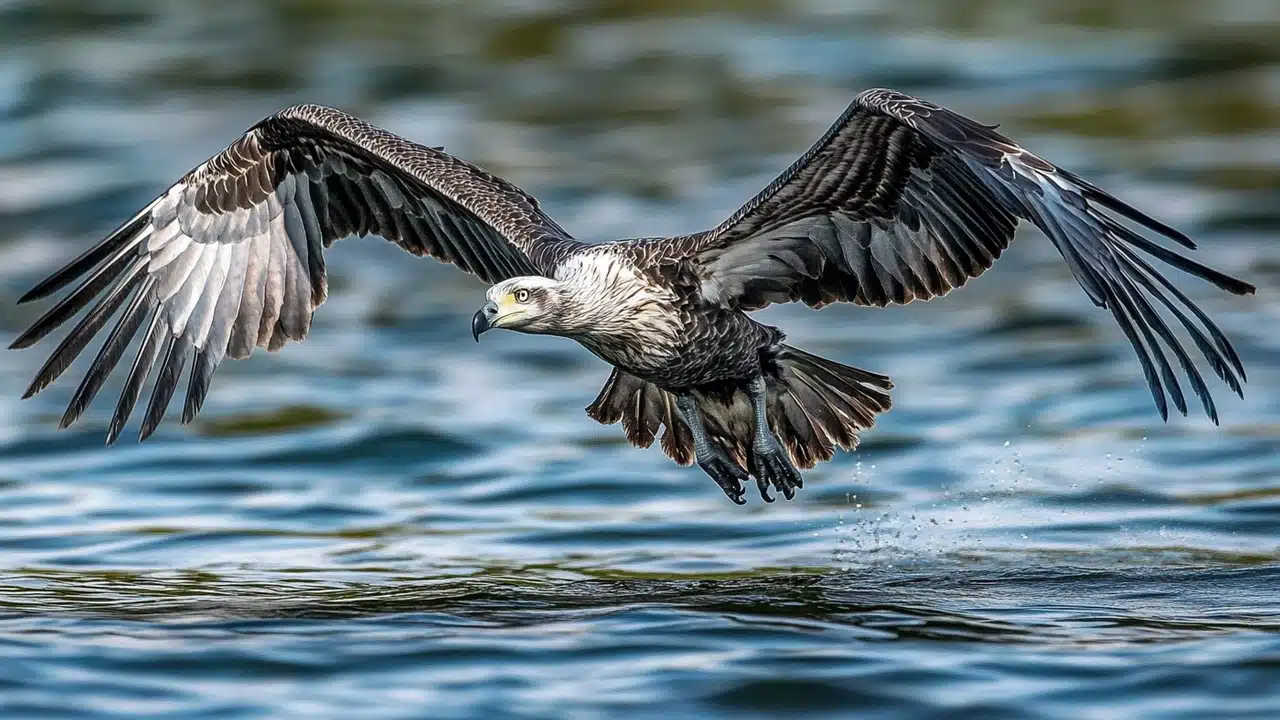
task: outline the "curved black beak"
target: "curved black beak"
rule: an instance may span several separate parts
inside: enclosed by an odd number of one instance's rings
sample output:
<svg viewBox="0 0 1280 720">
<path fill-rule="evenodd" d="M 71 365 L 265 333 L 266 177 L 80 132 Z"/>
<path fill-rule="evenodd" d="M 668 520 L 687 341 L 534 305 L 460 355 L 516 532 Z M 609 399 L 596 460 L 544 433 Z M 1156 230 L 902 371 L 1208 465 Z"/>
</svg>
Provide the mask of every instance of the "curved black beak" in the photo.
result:
<svg viewBox="0 0 1280 720">
<path fill-rule="evenodd" d="M 472 330 L 473 338 L 478 342 L 479 336 L 491 328 L 491 322 L 498 312 L 498 307 L 494 302 L 490 301 L 485 304 L 481 309 L 477 311 L 473 317 L 472 324 Z"/>
</svg>

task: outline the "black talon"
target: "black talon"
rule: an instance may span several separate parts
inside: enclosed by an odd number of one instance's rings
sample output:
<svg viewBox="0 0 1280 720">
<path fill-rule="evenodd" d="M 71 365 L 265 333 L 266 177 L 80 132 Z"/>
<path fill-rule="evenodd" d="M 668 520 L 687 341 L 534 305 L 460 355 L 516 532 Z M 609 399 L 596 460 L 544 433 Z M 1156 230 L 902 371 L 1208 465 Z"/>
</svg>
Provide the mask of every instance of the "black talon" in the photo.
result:
<svg viewBox="0 0 1280 720">
<path fill-rule="evenodd" d="M 780 447 L 774 442 L 768 447 L 759 447 L 755 449 L 751 464 L 751 472 L 756 479 L 762 498 L 767 502 L 774 502 L 768 491 L 769 485 L 780 491 L 786 500 L 792 500 L 795 495 L 795 489 L 802 485 L 802 479 Z"/>
<path fill-rule="evenodd" d="M 721 453 L 712 452 L 710 457 L 699 464 L 705 473 L 713 479 L 731 501 L 739 505 L 746 504 L 745 493 L 742 482 L 749 478 L 740 468 Z"/>
</svg>

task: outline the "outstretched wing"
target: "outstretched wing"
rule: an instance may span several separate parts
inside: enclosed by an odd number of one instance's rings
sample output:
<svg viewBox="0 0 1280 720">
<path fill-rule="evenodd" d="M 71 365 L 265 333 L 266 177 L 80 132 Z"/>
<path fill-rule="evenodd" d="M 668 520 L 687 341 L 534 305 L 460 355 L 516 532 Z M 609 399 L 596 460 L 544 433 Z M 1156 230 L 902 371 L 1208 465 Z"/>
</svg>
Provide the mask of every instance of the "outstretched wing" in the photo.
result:
<svg viewBox="0 0 1280 720">
<path fill-rule="evenodd" d="M 1183 325 L 1216 374 L 1239 395 L 1245 374 L 1237 353 L 1216 325 L 1148 261 L 1153 258 L 1237 294 L 1254 293 L 1255 287 L 1215 271 L 1157 243 L 1121 221 L 1191 249 L 1192 240 L 1080 178 L 1032 154 L 991 128 L 931 104 L 888 89 L 863 91 L 824 137 L 775 181 L 716 230 L 671 241 L 674 251 L 697 262 L 704 296 L 713 302 L 749 310 L 775 302 L 802 301 L 816 308 L 837 300 L 877 306 L 939 297 L 989 268 L 1009 244 L 1019 219 L 1032 221 L 1055 245 L 1094 304 L 1109 309 L 1135 349 L 1162 417 L 1168 418 L 1166 391 L 1180 412 L 1187 414 L 1185 398 L 1161 342 L 1173 353 L 1208 415 L 1217 423 L 1217 412 L 1201 375 L 1151 300 L 1161 305 Z"/>
<path fill-rule="evenodd" d="M 513 276 L 545 274 L 577 244 L 540 210 L 536 200 L 509 183 L 440 150 L 418 145 L 337 110 L 302 104 L 262 120 L 218 155 L 193 170 L 111 235 L 31 290 L 20 302 L 43 298 L 82 278 L 80 284 L 11 344 L 13 348 L 29 347 L 86 308 L 90 308 L 40 370 L 24 397 L 32 396 L 57 379 L 120 309 L 124 308 L 61 420 L 64 428 L 80 417 L 142 327 L 145 331 L 109 429 L 108 442 L 114 442 L 131 413 L 153 366 L 160 368 L 139 437 L 148 438 L 162 418 L 189 357 L 194 357 L 183 413 L 184 424 L 198 413 L 216 368 L 226 355 L 245 359 L 257 345 L 273 350 L 307 335 L 313 312 L 327 297 L 323 249 L 347 235 L 379 234 L 417 256 L 429 255 L 493 283 Z"/>
</svg>

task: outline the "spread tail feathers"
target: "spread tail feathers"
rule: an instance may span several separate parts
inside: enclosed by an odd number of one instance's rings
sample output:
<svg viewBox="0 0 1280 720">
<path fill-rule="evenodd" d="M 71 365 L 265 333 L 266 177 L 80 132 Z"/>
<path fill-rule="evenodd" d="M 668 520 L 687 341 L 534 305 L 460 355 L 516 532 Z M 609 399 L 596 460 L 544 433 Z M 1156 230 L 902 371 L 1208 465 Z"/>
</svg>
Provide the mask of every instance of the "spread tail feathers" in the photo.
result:
<svg viewBox="0 0 1280 720">
<path fill-rule="evenodd" d="M 837 363 L 782 344 L 765 360 L 765 373 L 769 390 L 769 415 L 771 429 L 798 468 L 810 468 L 833 457 L 836 449 L 851 450 L 857 446 L 859 431 L 872 427 L 876 416 L 890 408 L 892 382 L 885 376 Z M 606 425 L 621 421 L 630 443 L 648 448 L 664 427 L 661 442 L 664 453 L 683 466 L 695 461 L 692 437 L 677 409 L 674 397 L 666 391 L 616 368 L 598 396 L 586 410 L 592 418 Z M 706 388 L 693 391 L 710 437 L 743 469 L 749 468 L 754 418 L 749 399 L 741 388 Z"/>
<path fill-rule="evenodd" d="M 665 426 L 661 442 L 664 452 L 680 465 L 691 465 L 694 461 L 693 439 L 688 427 L 681 419 L 672 395 L 654 385 L 615 368 L 596 399 L 586 410 L 589 416 L 603 424 L 613 424 L 621 421 L 628 440 L 633 445 L 643 448 L 651 446 L 659 429 Z"/>
</svg>

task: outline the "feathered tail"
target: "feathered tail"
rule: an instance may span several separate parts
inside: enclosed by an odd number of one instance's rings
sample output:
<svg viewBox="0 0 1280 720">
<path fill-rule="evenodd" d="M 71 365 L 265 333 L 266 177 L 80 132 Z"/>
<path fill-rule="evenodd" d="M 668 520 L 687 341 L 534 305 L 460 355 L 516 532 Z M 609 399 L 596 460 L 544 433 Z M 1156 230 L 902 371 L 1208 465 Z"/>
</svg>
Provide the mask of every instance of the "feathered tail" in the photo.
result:
<svg viewBox="0 0 1280 720">
<path fill-rule="evenodd" d="M 874 425 L 876 415 L 892 407 L 888 391 L 894 386 L 888 377 L 831 361 L 782 344 L 765 361 L 771 429 L 798 468 L 810 468 L 833 457 L 836 449 L 850 450 L 858 446 L 858 432 Z M 592 418 L 606 425 L 621 421 L 630 443 L 648 448 L 664 427 L 661 442 L 664 452 L 682 466 L 694 462 L 692 437 L 677 409 L 673 395 L 656 386 L 616 368 L 596 399 L 586 410 Z M 709 435 L 743 470 L 749 468 L 755 419 L 747 396 L 741 388 L 705 388 L 694 390 Z"/>
</svg>

